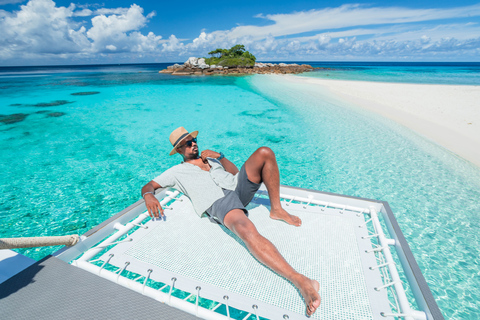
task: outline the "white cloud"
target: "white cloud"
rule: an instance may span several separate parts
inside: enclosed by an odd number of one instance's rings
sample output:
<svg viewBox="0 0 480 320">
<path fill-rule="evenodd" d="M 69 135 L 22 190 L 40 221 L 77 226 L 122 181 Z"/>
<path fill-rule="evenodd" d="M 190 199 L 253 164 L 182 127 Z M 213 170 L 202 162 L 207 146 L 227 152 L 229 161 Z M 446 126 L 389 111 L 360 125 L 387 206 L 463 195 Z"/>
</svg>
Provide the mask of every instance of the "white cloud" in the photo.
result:
<svg viewBox="0 0 480 320">
<path fill-rule="evenodd" d="M 21 10 L 15 13 L 0 12 L 0 28 L 2 31 L 2 37 L 0 38 L 1 56 L 15 56 L 20 55 L 24 52 L 43 54 L 54 54 L 78 52 L 82 50 L 82 44 L 85 44 L 85 28 L 80 28 L 75 30 L 69 20 L 73 16 L 74 4 L 68 7 L 56 7 L 54 2 L 49 0 L 35 0 L 21 6 Z"/>
<path fill-rule="evenodd" d="M 123 15 L 127 14 L 127 13 L 129 9 L 127 8 L 102 8 L 95 10 L 95 15 Z"/>
<path fill-rule="evenodd" d="M 326 57 L 337 58 L 385 58 L 406 57 L 412 59 L 426 57 L 436 50 L 441 54 L 463 54 L 475 57 L 476 45 L 480 36 L 480 28 L 477 23 L 470 22 L 438 25 L 432 21 L 443 19 L 469 19 L 480 16 L 480 5 L 443 9 L 413 9 L 393 7 L 368 7 L 357 5 L 344 5 L 339 7 L 282 14 L 257 15 L 257 17 L 269 20 L 272 24 L 264 26 L 247 25 L 235 27 L 229 30 L 219 30 L 208 33 L 204 32 L 185 47 L 193 50 L 200 47 L 211 49 L 218 47 L 228 47 L 237 43 L 242 43 L 255 54 L 261 58 L 280 57 L 284 59 L 326 59 Z M 304 33 L 321 32 L 313 35 L 303 36 Z M 453 39 L 446 40 L 447 35 Z"/>
<path fill-rule="evenodd" d="M 83 9 L 79 11 L 76 11 L 72 14 L 75 16 L 85 17 L 86 16 L 91 16 L 93 13 L 90 9 L 86 8 L 84 9 Z"/>
<path fill-rule="evenodd" d="M 273 51 L 277 49 L 278 45 L 278 41 L 272 36 L 274 35 L 268 35 L 265 39 L 258 41 L 254 42 L 250 47 L 252 48 L 252 51 L 257 52 L 262 54 L 266 54 Z"/>
<path fill-rule="evenodd" d="M 419 38 L 423 36 L 427 36 L 433 40 L 438 41 L 447 36 L 461 40 L 466 40 L 480 36 L 480 25 L 476 23 L 455 23 L 451 24 L 440 24 L 432 26 L 430 25 L 419 25 L 403 27 L 397 32 L 392 32 L 392 34 L 387 34 L 376 37 L 377 40 L 395 39 L 397 41 L 407 41 Z"/>
<path fill-rule="evenodd" d="M 103 14 L 91 18 L 92 26 L 87 32 L 87 36 L 93 40 L 93 51 L 98 52 L 110 51 L 107 47 L 112 45 L 116 47 L 116 51 L 127 52 L 131 51 L 138 52 L 145 48 L 149 52 L 159 44 L 160 36 L 156 36 L 151 32 L 147 37 L 136 31 L 143 28 L 149 19 L 143 15 L 143 9 L 135 4 L 126 10 L 113 10 L 119 14 L 112 14 L 108 16 Z"/>
<path fill-rule="evenodd" d="M 76 6 L 72 4 L 68 7 L 59 7 L 51 0 L 30 0 L 26 5 L 22 5 L 19 11 L 13 12 L 0 11 L 0 29 L 2 33 L 0 40 L 0 59 L 9 59 L 28 58 L 45 56 L 49 57 L 54 56 L 62 58 L 84 57 L 94 57 L 99 53 L 125 53 L 152 52 L 157 50 L 162 41 L 160 37 L 151 32 L 145 35 L 139 32 L 141 28 L 145 27 L 149 19 L 154 16 L 155 12 L 149 13 L 146 17 L 143 13 L 143 9 L 137 5 L 133 5 L 129 8 L 100 9 L 93 12 L 87 8 L 76 10 Z M 92 16 L 91 26 L 88 30 L 86 22 L 75 22 L 74 17 Z"/>
<path fill-rule="evenodd" d="M 163 50 L 161 51 L 168 52 L 178 52 L 182 53 L 185 49 L 185 47 L 183 43 L 173 35 L 171 35 L 168 40 L 162 44 Z"/>
<path fill-rule="evenodd" d="M 246 35 L 254 35 L 255 39 L 262 38 L 270 34 L 276 37 L 297 34 L 314 31 L 335 29 L 358 26 L 390 24 L 408 23 L 453 18 L 480 16 L 480 5 L 477 5 L 447 9 L 413 9 L 393 7 L 383 8 L 371 8 L 358 5 L 343 5 L 337 8 L 328 8 L 320 10 L 314 10 L 297 12 L 289 14 L 276 14 L 262 15 L 258 16 L 273 22 L 273 24 L 265 26 L 241 26 L 234 28 L 227 33 L 228 38 L 240 38 Z"/>
</svg>

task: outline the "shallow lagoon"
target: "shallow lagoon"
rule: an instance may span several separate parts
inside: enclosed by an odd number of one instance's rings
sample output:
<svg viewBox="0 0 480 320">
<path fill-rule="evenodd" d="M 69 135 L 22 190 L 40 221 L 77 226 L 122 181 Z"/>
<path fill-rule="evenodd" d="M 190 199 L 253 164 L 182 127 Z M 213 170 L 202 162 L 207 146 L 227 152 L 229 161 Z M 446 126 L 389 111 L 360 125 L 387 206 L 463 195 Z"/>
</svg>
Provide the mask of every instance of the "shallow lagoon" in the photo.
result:
<svg viewBox="0 0 480 320">
<path fill-rule="evenodd" d="M 21 113 L 26 115 L 21 121 L 0 124 L 1 168 L 0 237 L 54 235 L 84 232 L 140 198 L 140 187 L 168 167 L 179 162 L 180 157 L 169 157 L 168 134 L 180 124 L 191 130 L 199 130 L 199 147 L 222 151 L 230 159 L 239 165 L 259 146 L 267 145 L 276 152 L 284 184 L 388 201 L 446 318 L 467 319 L 475 318 L 480 306 L 476 298 L 480 295 L 479 264 L 480 210 L 480 170 L 438 146 L 392 122 L 337 100 L 311 87 L 287 84 L 278 77 L 260 76 L 238 77 L 173 77 L 156 73 L 160 66 L 128 66 L 118 67 L 59 68 L 9 72 L 0 76 L 0 114 L 7 115 Z M 32 258 L 40 259 L 57 248 L 22 250 Z"/>
</svg>

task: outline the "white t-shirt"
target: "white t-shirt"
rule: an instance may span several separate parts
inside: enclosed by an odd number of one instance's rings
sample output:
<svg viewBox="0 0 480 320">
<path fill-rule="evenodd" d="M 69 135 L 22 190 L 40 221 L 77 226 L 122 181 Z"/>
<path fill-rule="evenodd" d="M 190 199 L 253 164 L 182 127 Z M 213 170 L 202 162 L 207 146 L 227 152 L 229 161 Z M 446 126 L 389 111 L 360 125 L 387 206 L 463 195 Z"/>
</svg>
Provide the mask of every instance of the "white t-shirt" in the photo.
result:
<svg viewBox="0 0 480 320">
<path fill-rule="evenodd" d="M 153 180 L 158 183 L 161 187 L 172 187 L 183 193 L 189 197 L 198 216 L 202 216 L 205 211 L 217 200 L 224 196 L 222 189 L 225 189 L 234 191 L 237 185 L 237 181 L 238 175 L 233 175 L 225 170 L 219 160 L 211 158 L 207 158 L 211 167 L 210 171 L 206 171 L 195 165 L 184 162 L 169 169 L 158 176 Z"/>
</svg>

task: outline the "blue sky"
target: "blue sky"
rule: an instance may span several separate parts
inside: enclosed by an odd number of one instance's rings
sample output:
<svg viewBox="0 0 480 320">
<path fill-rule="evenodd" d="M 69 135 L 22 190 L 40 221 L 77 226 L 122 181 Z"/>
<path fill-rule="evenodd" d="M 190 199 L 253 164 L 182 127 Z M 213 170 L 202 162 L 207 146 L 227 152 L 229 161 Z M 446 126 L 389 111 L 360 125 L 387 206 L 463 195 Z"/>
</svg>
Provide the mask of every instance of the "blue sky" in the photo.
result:
<svg viewBox="0 0 480 320">
<path fill-rule="evenodd" d="M 356 1 L 253 1 L 249 0 L 233 1 L 190 2 L 186 1 L 106 0 L 100 3 L 83 1 L 75 2 L 60 0 L 0 0 L 0 66 L 116 63 L 183 62 L 191 56 L 206 56 L 209 51 L 219 47 L 226 48 L 241 43 L 261 61 L 480 61 L 480 1 L 401 1 L 362 2 Z"/>
</svg>

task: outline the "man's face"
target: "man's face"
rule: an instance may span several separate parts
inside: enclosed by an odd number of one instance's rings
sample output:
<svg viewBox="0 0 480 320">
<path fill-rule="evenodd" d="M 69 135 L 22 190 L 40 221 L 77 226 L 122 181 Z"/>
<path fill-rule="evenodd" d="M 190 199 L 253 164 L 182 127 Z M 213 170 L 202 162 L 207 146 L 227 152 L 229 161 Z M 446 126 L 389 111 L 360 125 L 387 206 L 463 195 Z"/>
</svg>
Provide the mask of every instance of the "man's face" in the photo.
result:
<svg viewBox="0 0 480 320">
<path fill-rule="evenodd" d="M 177 147 L 177 152 L 183 155 L 184 155 L 185 158 L 189 159 L 194 158 L 198 158 L 199 153 L 198 146 L 195 139 L 190 135 L 188 135 L 182 142 L 178 148 Z"/>
</svg>

